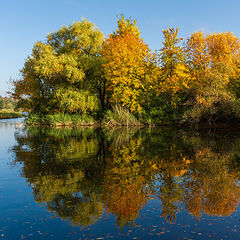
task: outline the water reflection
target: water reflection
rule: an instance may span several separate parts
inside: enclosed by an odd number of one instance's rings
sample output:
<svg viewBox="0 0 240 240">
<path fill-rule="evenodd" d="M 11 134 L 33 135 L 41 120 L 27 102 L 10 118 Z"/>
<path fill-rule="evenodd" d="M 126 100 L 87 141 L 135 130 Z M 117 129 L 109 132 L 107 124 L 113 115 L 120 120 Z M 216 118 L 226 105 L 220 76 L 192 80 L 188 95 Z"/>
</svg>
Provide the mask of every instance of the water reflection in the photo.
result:
<svg viewBox="0 0 240 240">
<path fill-rule="evenodd" d="M 86 129 L 59 129 L 29 128 L 22 131 L 18 131 L 15 136 L 17 144 L 13 149 L 15 156 L 15 164 L 22 164 L 22 174 L 31 185 L 34 197 L 36 202 L 46 205 L 49 210 L 55 212 L 63 219 L 70 219 L 73 224 L 84 226 L 92 224 L 100 218 L 104 212 L 113 213 L 120 228 L 126 225 L 134 225 L 134 221 L 142 208 L 150 199 L 157 198 L 161 203 L 161 216 L 169 222 L 176 221 L 176 214 L 184 207 L 193 216 L 200 218 L 202 214 L 228 216 L 236 210 L 240 199 L 240 187 L 239 183 L 240 169 L 240 136 L 223 133 L 199 133 L 167 129 L 131 129 L 107 130 L 90 128 Z"/>
</svg>

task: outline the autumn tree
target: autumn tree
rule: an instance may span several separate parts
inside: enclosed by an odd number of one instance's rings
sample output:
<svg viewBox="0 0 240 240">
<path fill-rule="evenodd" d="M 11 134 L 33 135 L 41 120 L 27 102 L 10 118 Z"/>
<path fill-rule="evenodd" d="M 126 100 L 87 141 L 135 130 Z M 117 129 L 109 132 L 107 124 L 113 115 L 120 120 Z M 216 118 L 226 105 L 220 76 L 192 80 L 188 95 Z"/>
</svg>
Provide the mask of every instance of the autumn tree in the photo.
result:
<svg viewBox="0 0 240 240">
<path fill-rule="evenodd" d="M 46 41 L 39 41 L 34 45 L 31 56 L 27 58 L 21 72 L 21 77 L 13 82 L 14 87 L 12 96 L 18 100 L 18 106 L 31 113 L 40 113 L 38 119 L 44 119 L 43 114 L 54 114 L 58 112 L 70 114 L 91 115 L 108 123 L 127 125 L 131 122 L 134 126 L 140 121 L 153 123 L 172 122 L 188 122 L 195 123 L 199 121 L 213 123 L 217 121 L 240 119 L 240 39 L 230 32 L 205 34 L 201 32 L 195 32 L 184 42 L 179 36 L 178 28 L 169 28 L 162 31 L 164 40 L 161 50 L 152 52 L 144 41 L 135 20 L 121 16 L 117 21 L 117 29 L 105 39 L 101 31 L 96 28 L 94 24 L 84 19 L 69 26 L 64 26 L 56 32 L 48 34 Z"/>
<path fill-rule="evenodd" d="M 152 82 L 150 88 L 152 91 L 148 106 L 149 112 L 149 117 L 152 119 L 157 119 L 161 121 L 173 121 L 177 119 L 183 110 L 184 103 L 188 97 L 188 92 L 190 81 L 190 74 L 188 69 L 185 63 L 185 57 L 184 50 L 181 44 L 183 39 L 178 36 L 178 29 L 173 28 L 169 28 L 162 31 L 164 37 L 163 46 L 160 50 L 158 56 L 158 66 L 154 75 L 156 77 Z"/>
<path fill-rule="evenodd" d="M 183 39 L 178 37 L 178 29 L 171 28 L 167 29 L 163 31 L 164 38 L 163 47 L 160 51 L 160 64 L 162 68 L 160 79 L 161 83 L 159 90 L 161 92 L 167 91 L 171 91 L 172 93 L 176 93 L 184 88 L 188 88 L 189 74 L 185 65 L 185 57 L 184 53 L 183 48 L 180 44 Z"/>
<path fill-rule="evenodd" d="M 202 32 L 195 32 L 188 38 L 186 44 L 185 48 L 187 59 L 188 65 L 192 71 L 192 75 L 198 87 L 215 86 L 220 86 L 227 85 L 231 79 L 239 76 L 239 54 L 240 42 L 238 38 L 232 33 L 228 32 L 222 33 L 205 34 Z"/>
<path fill-rule="evenodd" d="M 108 36 L 105 42 L 102 54 L 106 62 L 104 65 L 105 74 L 109 84 L 107 91 L 111 93 L 111 103 L 117 103 L 135 113 L 141 113 L 142 109 L 141 102 L 143 101 L 142 97 L 145 90 L 148 57 L 150 56 L 150 51 L 148 47 L 144 42 L 140 35 L 140 32 L 136 24 L 136 20 L 126 19 L 123 16 L 117 21 L 118 27 L 115 32 Z"/>
<path fill-rule="evenodd" d="M 238 117 L 239 114 L 237 109 L 236 100 L 233 91 L 229 91 L 229 86 L 234 86 L 234 85 L 239 77 L 239 57 L 240 41 L 234 34 L 229 32 L 221 33 L 205 34 L 201 32 L 195 32 L 187 40 L 185 49 L 187 60 L 187 64 L 191 71 L 192 84 L 191 85 L 191 90 L 194 96 L 190 111 L 186 114 L 187 118 L 191 119 L 194 121 L 204 120 L 213 121 L 220 119 L 229 119 Z"/>
<path fill-rule="evenodd" d="M 96 108 L 96 95 L 100 97 L 100 93 L 96 87 L 95 80 L 98 73 L 92 74 L 92 68 L 97 64 L 101 66 L 98 59 L 101 51 L 103 40 L 103 34 L 90 22 L 83 20 L 80 22 L 75 22 L 69 26 L 64 26 L 59 30 L 48 35 L 46 42 L 37 42 L 32 51 L 32 55 L 28 57 L 21 72 L 22 77 L 14 82 L 14 96 L 23 102 L 26 110 L 38 112 L 51 112 L 58 111 L 74 113 L 79 112 L 91 111 Z"/>
</svg>

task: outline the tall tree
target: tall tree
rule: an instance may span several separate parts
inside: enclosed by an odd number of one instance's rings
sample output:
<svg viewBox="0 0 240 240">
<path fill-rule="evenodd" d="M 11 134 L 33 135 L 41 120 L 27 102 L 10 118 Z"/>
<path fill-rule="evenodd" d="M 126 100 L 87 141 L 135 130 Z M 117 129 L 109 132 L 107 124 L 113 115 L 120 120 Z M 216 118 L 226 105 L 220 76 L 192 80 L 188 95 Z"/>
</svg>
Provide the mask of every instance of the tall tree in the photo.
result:
<svg viewBox="0 0 240 240">
<path fill-rule="evenodd" d="M 117 22 L 118 27 L 113 34 L 109 35 L 105 42 L 103 50 L 103 57 L 106 62 L 104 65 L 105 74 L 109 84 L 108 90 L 111 94 L 111 102 L 117 103 L 127 108 L 132 112 L 138 113 L 142 113 L 141 100 L 143 91 L 144 93 L 146 78 L 148 57 L 150 56 L 150 51 L 147 45 L 140 36 L 140 32 L 136 24 L 136 20 L 126 19 L 122 16 Z"/>
<path fill-rule="evenodd" d="M 150 103 L 149 110 L 151 119 L 157 119 L 161 121 L 172 121 L 180 118 L 182 112 L 185 106 L 184 105 L 188 96 L 188 92 L 190 81 L 190 74 L 188 69 L 185 63 L 185 56 L 183 48 L 181 45 L 182 38 L 179 38 L 178 33 L 178 29 L 170 28 L 162 31 L 164 36 L 163 46 L 160 50 L 158 57 L 159 66 L 158 70 L 157 79 L 153 85 L 154 92 L 150 99 Z"/>
<path fill-rule="evenodd" d="M 195 32 L 187 40 L 185 47 L 186 56 L 187 60 L 187 64 L 191 72 L 192 83 L 191 86 L 191 90 L 193 97 L 192 105 L 190 110 L 186 115 L 189 120 L 194 121 L 209 121 L 209 123 L 219 120 L 231 119 L 234 118 L 239 117 L 239 107 L 233 92 L 237 96 L 237 91 L 239 84 L 238 78 L 240 73 L 239 71 L 240 55 L 239 51 L 240 47 L 240 40 L 231 32 L 206 34 L 199 32 Z"/>
<path fill-rule="evenodd" d="M 96 98 L 96 93 L 92 86 L 95 79 L 91 69 L 95 63 L 96 58 L 98 58 L 101 51 L 103 40 L 103 34 L 96 28 L 94 24 L 83 19 L 81 22 L 75 22 L 69 26 L 64 26 L 59 30 L 48 35 L 46 42 L 37 42 L 33 48 L 32 55 L 28 57 L 22 70 L 22 78 L 14 82 L 15 88 L 15 96 L 23 101 L 27 110 L 41 112 L 53 112 L 57 110 L 63 111 L 77 112 L 82 111 L 80 103 L 74 100 L 84 99 L 88 105 L 91 104 L 91 98 Z M 70 89 L 71 94 L 67 91 L 63 91 L 67 88 Z M 90 95 L 90 102 L 87 100 Z M 66 103 L 66 98 L 70 101 Z"/>
<path fill-rule="evenodd" d="M 208 86 L 216 87 L 221 85 L 221 87 L 226 86 L 232 78 L 236 78 L 239 74 L 239 65 L 240 55 L 239 51 L 240 47 L 240 42 L 238 38 L 233 34 L 229 32 L 221 33 L 205 34 L 201 32 L 197 32 L 192 34 L 187 40 L 185 47 L 186 56 L 188 65 L 191 71 L 195 84 L 197 84 L 197 88 L 201 89 Z"/>
<path fill-rule="evenodd" d="M 161 71 L 160 82 L 161 82 L 159 92 L 169 91 L 175 93 L 185 88 L 188 88 L 189 74 L 188 70 L 185 64 L 185 57 L 183 47 L 179 45 L 183 39 L 178 37 L 178 29 L 171 28 L 167 29 L 163 31 L 164 38 L 163 47 L 160 51 L 160 59 Z"/>
</svg>

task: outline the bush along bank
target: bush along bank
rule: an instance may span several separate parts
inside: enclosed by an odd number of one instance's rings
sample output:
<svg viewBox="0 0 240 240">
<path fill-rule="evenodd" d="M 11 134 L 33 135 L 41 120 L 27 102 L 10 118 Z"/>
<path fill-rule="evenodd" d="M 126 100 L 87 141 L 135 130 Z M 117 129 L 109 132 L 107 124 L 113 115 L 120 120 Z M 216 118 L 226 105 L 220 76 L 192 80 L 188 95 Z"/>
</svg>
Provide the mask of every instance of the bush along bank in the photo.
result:
<svg viewBox="0 0 240 240">
<path fill-rule="evenodd" d="M 50 115 L 51 114 L 46 115 L 36 114 L 30 114 L 26 117 L 26 121 L 27 125 L 39 126 L 43 125 L 50 126 L 90 126 L 97 125 L 97 122 L 93 117 L 85 115 L 80 115 L 74 114 L 74 115 L 59 113 L 60 114 L 56 114 Z"/>
<path fill-rule="evenodd" d="M 125 109 L 120 106 L 115 106 L 112 110 L 108 110 L 103 117 L 99 118 L 88 115 L 72 114 L 61 113 L 55 114 L 50 115 L 30 114 L 26 117 L 26 121 L 27 125 L 40 126 L 40 125 L 55 126 L 106 126 L 110 127 L 119 126 L 140 126 L 145 125 L 144 123 L 139 121 L 136 117 L 126 109 Z"/>
</svg>

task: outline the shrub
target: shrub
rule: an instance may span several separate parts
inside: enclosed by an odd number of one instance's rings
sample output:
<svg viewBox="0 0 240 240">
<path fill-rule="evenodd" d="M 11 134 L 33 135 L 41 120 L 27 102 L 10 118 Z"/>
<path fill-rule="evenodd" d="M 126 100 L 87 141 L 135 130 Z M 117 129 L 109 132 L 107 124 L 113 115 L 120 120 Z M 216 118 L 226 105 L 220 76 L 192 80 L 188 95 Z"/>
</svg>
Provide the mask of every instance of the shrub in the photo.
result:
<svg viewBox="0 0 240 240">
<path fill-rule="evenodd" d="M 198 123 L 199 122 L 207 122 L 210 124 L 223 121 L 229 120 L 240 119 L 240 102 L 236 101 L 235 97 L 230 94 L 230 93 L 223 89 L 210 89 L 197 96 L 195 101 L 193 105 L 190 109 L 183 114 L 182 122 Z"/>
<path fill-rule="evenodd" d="M 28 125 L 60 125 L 64 126 L 71 125 L 91 125 L 95 123 L 95 121 L 93 117 L 85 115 L 74 115 L 59 113 L 52 115 L 47 115 L 31 114 L 27 116 L 26 121 Z"/>
<path fill-rule="evenodd" d="M 112 126 L 110 125 L 117 126 L 132 126 L 141 125 L 141 124 L 132 113 L 130 113 L 127 109 L 122 107 L 119 105 L 115 105 L 112 110 L 108 110 L 105 115 L 103 121 L 105 125 Z"/>
</svg>

